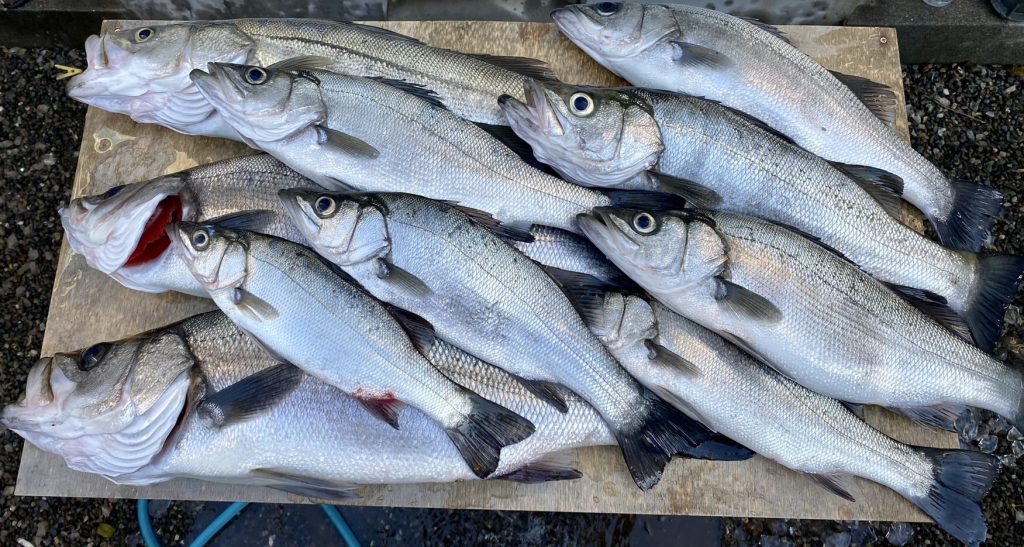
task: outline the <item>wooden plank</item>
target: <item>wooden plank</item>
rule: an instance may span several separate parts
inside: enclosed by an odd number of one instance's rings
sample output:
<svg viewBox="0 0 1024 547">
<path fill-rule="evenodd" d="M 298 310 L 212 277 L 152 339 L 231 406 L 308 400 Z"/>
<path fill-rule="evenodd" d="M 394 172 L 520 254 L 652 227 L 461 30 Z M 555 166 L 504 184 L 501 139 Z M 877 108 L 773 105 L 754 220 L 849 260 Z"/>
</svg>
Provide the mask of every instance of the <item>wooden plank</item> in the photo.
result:
<svg viewBox="0 0 1024 547">
<path fill-rule="evenodd" d="M 855 481 L 851 491 L 860 503 L 847 503 L 793 472 L 759 457 L 741 464 L 676 460 L 671 463 L 660 485 L 646 494 L 634 487 L 614 447 L 580 450 L 579 463 L 585 477 L 577 481 L 532 485 L 475 481 L 466 483 L 364 487 L 362 500 L 352 503 L 366 505 L 563 511 L 922 521 L 925 517 L 895 493 L 867 481 Z M 148 295 L 131 291 L 85 265 L 81 257 L 68 252 L 66 241 L 62 247 L 42 353 L 81 348 L 99 341 L 117 339 L 213 308 L 208 301 L 176 294 Z M 77 196 L 95 193 L 117 184 L 135 181 L 250 152 L 244 145 L 223 140 L 186 137 L 156 126 L 138 125 L 126 117 L 90 108 L 87 115 L 79 165 L 72 194 Z M 456 22 L 388 22 L 379 25 L 419 38 L 430 44 L 471 52 L 534 57 L 545 60 L 564 81 L 597 85 L 622 85 L 621 81 L 598 66 L 564 38 L 548 23 Z M 25 445 L 16 494 L 27 495 L 303 502 L 308 500 L 266 489 L 181 480 L 145 488 L 119 487 L 99 477 L 68 470 L 61 459 Z M 790 27 L 784 29 L 797 46 L 828 68 L 880 81 L 892 87 L 899 95 L 898 129 L 906 139 L 907 129 L 896 35 L 892 29 L 815 27 Z M 956 436 L 921 428 L 881 410 L 869 409 L 868 421 L 902 441 L 955 448 Z M 141 22 L 105 22 L 104 29 L 138 26 Z"/>
</svg>

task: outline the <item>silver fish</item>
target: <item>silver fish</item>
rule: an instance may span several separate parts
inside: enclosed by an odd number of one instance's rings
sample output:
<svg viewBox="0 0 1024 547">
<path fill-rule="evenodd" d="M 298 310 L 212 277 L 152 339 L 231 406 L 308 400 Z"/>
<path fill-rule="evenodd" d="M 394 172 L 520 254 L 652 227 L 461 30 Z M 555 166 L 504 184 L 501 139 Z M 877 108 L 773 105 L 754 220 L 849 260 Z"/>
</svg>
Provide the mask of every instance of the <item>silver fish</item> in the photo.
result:
<svg viewBox="0 0 1024 547">
<path fill-rule="evenodd" d="M 589 239 L 643 288 L 671 309 L 734 342 L 814 392 L 848 402 L 872 404 L 927 413 L 929 406 L 985 408 L 1024 426 L 1024 378 L 1020 372 L 1001 363 L 939 325 L 877 281 L 833 253 L 786 229 L 753 218 L 724 213 L 673 212 L 665 213 L 605 209 L 580 219 Z"/>
<path fill-rule="evenodd" d="M 84 257 L 89 266 L 109 275 L 127 287 L 146 292 L 176 291 L 206 297 L 206 292 L 171 249 L 171 240 L 165 231 L 166 227 L 180 220 L 199 222 L 247 211 L 261 211 L 260 216 L 249 219 L 255 228 L 257 221 L 259 231 L 291 240 L 302 241 L 302 237 L 283 213 L 276 193 L 281 189 L 298 186 L 317 187 L 314 183 L 266 154 L 258 154 L 208 164 L 146 181 L 114 186 L 99 194 L 74 199 L 59 212 L 71 249 Z"/>
<path fill-rule="evenodd" d="M 397 428 L 396 407 L 401 403 L 410 404 L 438 422 L 478 476 L 487 477 L 497 468 L 500 448 L 527 438 L 535 429 L 529 421 L 449 380 L 425 359 L 421 337 L 415 343 L 397 318 L 363 290 L 343 279 L 308 248 L 282 239 L 213 225 L 182 223 L 168 229 L 178 252 L 214 302 L 233 321 L 267 346 L 274 354 L 318 378 L 361 400 L 369 410 Z"/>
<path fill-rule="evenodd" d="M 210 64 L 209 72 L 195 71 L 192 76 L 201 91 L 227 120 L 241 133 L 248 144 L 268 152 L 326 188 L 387 192 L 409 192 L 489 212 L 499 221 L 525 228 L 535 223 L 575 231 L 575 215 L 620 199 L 646 199 L 630 192 L 604 193 L 572 184 L 534 169 L 488 132 L 452 114 L 427 93 L 417 87 L 313 70 L 296 71 L 236 65 Z"/>
<path fill-rule="evenodd" d="M 477 122 L 505 125 L 504 118 L 495 101 L 501 94 L 521 95 L 524 82 L 532 78 L 550 80 L 556 77 L 539 60 L 468 54 L 429 46 L 406 36 L 375 27 L 345 22 L 295 19 L 241 19 L 220 21 L 187 22 L 123 29 L 86 39 L 87 70 L 69 80 L 67 91 L 70 97 L 105 110 L 126 114 L 139 123 L 156 123 L 183 133 L 239 139 L 237 133 L 207 104 L 188 76 L 193 69 L 206 69 L 207 63 L 220 62 L 268 65 L 298 57 L 327 70 L 358 75 L 406 80 L 431 87 L 455 114 Z"/>
<path fill-rule="evenodd" d="M 685 6 L 602 3 L 598 5 L 571 6 L 553 11 L 552 17 L 563 33 L 601 64 L 635 85 L 709 98 L 751 115 L 793 139 L 798 145 L 828 160 L 855 165 L 865 165 L 893 173 L 903 180 L 904 198 L 921 210 L 935 227 L 944 245 L 976 252 L 988 241 L 990 228 L 1002 205 L 1002 197 L 995 188 L 950 179 L 912 148 L 870 110 L 852 88 L 856 88 L 876 110 L 885 109 L 891 122 L 895 97 L 890 90 L 866 79 L 832 74 L 794 47 L 772 27 L 707 9 Z"/>
<path fill-rule="evenodd" d="M 510 242 L 523 253 L 539 264 L 571 272 L 587 274 L 599 280 L 608 282 L 614 285 L 630 285 L 631 281 L 609 261 L 586 239 L 573 233 L 555 228 L 535 225 L 529 229 L 529 241 L 514 240 Z"/>
<path fill-rule="evenodd" d="M 152 484 L 180 477 L 273 487 L 316 497 L 351 497 L 356 484 L 444 482 L 477 479 L 438 423 L 409 406 L 398 412 L 399 430 L 389 427 L 339 390 L 267 355 L 258 344 L 218 310 L 117 342 L 99 344 L 85 350 L 42 359 L 31 369 L 23 401 L 4 407 L 0 421 L 42 449 L 61 455 L 73 469 L 100 474 L 119 484 Z M 570 411 L 563 415 L 524 390 L 514 378 L 438 340 L 427 355 L 437 368 L 461 384 L 527 416 L 537 425 L 537 432 L 522 442 L 503 448 L 500 466 L 490 478 L 534 482 L 578 477 L 566 449 L 615 443 L 598 415 L 579 398 L 563 389 Z"/>
<path fill-rule="evenodd" d="M 739 458 L 750 454 L 727 443 L 722 449 L 701 425 L 686 418 L 642 388 L 619 364 L 590 332 L 555 281 L 537 265 L 493 233 L 507 230 L 478 212 L 470 213 L 476 220 L 446 204 L 408 194 L 327 194 L 303 191 L 284 191 L 281 196 L 290 215 L 319 254 L 342 268 L 379 299 L 422 317 L 432 324 L 439 337 L 492 364 L 524 379 L 524 384 L 564 410 L 564 404 L 548 390 L 551 383 L 563 384 L 589 402 L 602 416 L 615 435 L 636 484 L 645 491 L 657 483 L 668 460 L 676 452 L 697 457 Z"/>
<path fill-rule="evenodd" d="M 856 501 L 843 483 L 844 477 L 861 477 L 889 487 L 912 502 L 944 529 L 966 544 L 977 544 L 985 539 L 987 527 L 979 504 L 998 476 L 999 462 L 994 456 L 971 450 L 948 450 L 907 446 L 870 427 L 837 401 L 808 390 L 753 359 L 713 333 L 677 315 L 664 306 L 635 297 L 612 293 L 594 304 L 600 311 L 591 327 L 616 357 L 637 379 L 709 427 L 744 444 L 762 456 L 803 473 L 837 495 Z"/>
<path fill-rule="evenodd" d="M 757 217 L 797 229 L 820 240 L 883 282 L 917 289 L 941 296 L 952 310 L 961 316 L 981 348 L 991 352 L 1000 337 L 1005 309 L 1015 296 L 1024 272 L 1024 258 L 1009 256 L 979 256 L 942 247 L 898 222 L 900 202 L 888 175 L 865 167 L 838 168 L 799 147 L 791 145 L 747 117 L 712 102 L 690 97 L 635 88 L 605 89 L 555 84 L 528 84 L 526 104 L 511 98 L 501 101 L 514 130 L 533 147 L 538 158 L 552 166 L 569 179 L 585 185 L 676 192 L 697 206 Z"/>
</svg>

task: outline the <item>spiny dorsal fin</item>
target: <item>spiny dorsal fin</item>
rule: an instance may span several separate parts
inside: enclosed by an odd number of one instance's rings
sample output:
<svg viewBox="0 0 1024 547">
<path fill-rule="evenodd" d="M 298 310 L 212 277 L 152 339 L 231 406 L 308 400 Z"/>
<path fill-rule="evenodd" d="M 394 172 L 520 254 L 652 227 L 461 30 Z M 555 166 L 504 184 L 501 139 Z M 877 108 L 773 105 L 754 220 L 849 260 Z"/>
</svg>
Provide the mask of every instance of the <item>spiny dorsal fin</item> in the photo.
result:
<svg viewBox="0 0 1024 547">
<path fill-rule="evenodd" d="M 792 45 L 792 43 L 781 29 L 763 22 L 757 19 L 748 17 L 740 17 L 740 18 L 753 25 L 769 33 L 782 40 L 787 44 Z"/>
<path fill-rule="evenodd" d="M 833 75 L 849 88 L 865 105 L 872 113 L 887 125 L 891 127 L 895 127 L 897 101 L 895 93 L 887 86 L 869 79 L 834 71 L 830 71 Z"/>
<path fill-rule="evenodd" d="M 433 326 L 425 319 L 418 315 L 393 305 L 389 304 L 384 305 L 399 322 L 407 333 L 417 349 L 422 355 L 427 356 L 433 346 L 436 336 Z"/>
<path fill-rule="evenodd" d="M 842 482 L 842 478 L 838 476 L 834 476 L 810 474 L 805 475 L 816 483 L 830 492 L 837 495 L 850 502 L 856 502 L 855 498 L 848 491 Z"/>
<path fill-rule="evenodd" d="M 488 212 L 464 206 L 451 202 L 445 202 L 450 206 L 469 217 L 474 223 L 486 229 L 500 238 L 510 241 L 529 243 L 534 241 L 534 237 L 528 230 L 524 230 L 514 226 L 503 224 L 496 219 Z"/>
<path fill-rule="evenodd" d="M 358 138 L 324 126 L 314 126 L 317 133 L 318 140 L 318 144 L 330 146 L 337 150 L 340 150 L 349 155 L 372 159 L 379 157 L 379 151 L 373 146 Z"/>
<path fill-rule="evenodd" d="M 325 57 L 312 55 L 304 55 L 282 60 L 272 64 L 267 67 L 269 69 L 274 69 L 291 72 L 310 70 L 324 69 L 334 64 L 333 60 Z"/>
<path fill-rule="evenodd" d="M 713 69 L 721 69 L 734 65 L 734 61 L 726 55 L 715 50 L 691 43 L 673 40 L 669 42 L 673 49 L 673 61 L 683 66 L 690 67 L 703 67 Z"/>
<path fill-rule="evenodd" d="M 593 327 L 602 326 L 604 318 L 604 298 L 610 288 L 608 284 L 588 274 L 563 270 L 552 266 L 541 266 L 545 271 L 554 279 L 575 309 L 585 321 L 588 326 Z"/>
<path fill-rule="evenodd" d="M 447 108 L 436 93 L 424 85 L 400 79 L 392 79 L 380 77 L 369 77 L 371 79 L 417 97 L 437 107 L 442 108 L 447 110 Z"/>
<path fill-rule="evenodd" d="M 712 189 L 690 180 L 675 177 L 654 171 L 648 173 L 656 183 L 659 191 L 675 194 L 681 196 L 694 206 L 703 209 L 717 209 L 723 200 L 720 195 Z"/>
<path fill-rule="evenodd" d="M 718 289 L 715 299 L 728 311 L 736 316 L 768 324 L 778 323 L 782 318 L 782 313 L 775 305 L 762 296 L 757 294 L 750 290 L 719 277 Z"/>
<path fill-rule="evenodd" d="M 793 139 L 759 119 L 747 113 L 725 105 L 717 101 L 709 99 L 702 99 L 716 104 L 727 111 L 734 116 L 742 119 L 749 124 L 778 138 L 792 145 L 797 145 Z"/>
<path fill-rule="evenodd" d="M 903 187 L 904 183 L 900 177 L 883 170 L 867 166 L 844 164 L 836 162 L 830 162 L 833 166 L 851 178 L 879 203 L 888 214 L 898 220 L 902 220 L 901 211 Z"/>
<path fill-rule="evenodd" d="M 532 58 L 522 57 L 500 56 L 485 54 L 466 54 L 470 56 L 499 67 L 539 81 L 552 82 L 559 82 L 557 75 L 548 67 L 544 61 Z"/>
<path fill-rule="evenodd" d="M 956 335 L 973 344 L 974 339 L 968 325 L 964 319 L 950 308 L 944 298 L 939 295 L 920 289 L 892 284 L 887 284 L 894 292 L 927 316 L 933 319 Z"/>
<path fill-rule="evenodd" d="M 199 405 L 198 412 L 207 417 L 218 427 L 222 427 L 249 419 L 274 406 L 282 400 L 297 386 L 303 377 L 303 372 L 298 368 L 288 363 L 280 363 L 249 376 L 205 398 Z"/>
</svg>

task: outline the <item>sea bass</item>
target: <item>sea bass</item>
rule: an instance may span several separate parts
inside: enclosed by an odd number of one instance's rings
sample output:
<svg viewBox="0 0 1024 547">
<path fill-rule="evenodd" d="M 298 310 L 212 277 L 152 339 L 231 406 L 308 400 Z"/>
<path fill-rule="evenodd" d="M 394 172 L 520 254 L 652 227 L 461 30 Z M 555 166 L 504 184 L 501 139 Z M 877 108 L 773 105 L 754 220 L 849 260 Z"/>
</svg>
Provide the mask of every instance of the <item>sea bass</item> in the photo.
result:
<svg viewBox="0 0 1024 547">
<path fill-rule="evenodd" d="M 201 91 L 251 146 L 266 151 L 326 188 L 383 192 L 409 192 L 488 212 L 501 222 L 524 228 L 536 224 L 576 231 L 575 216 L 592 208 L 626 200 L 664 200 L 665 194 L 653 195 L 620 191 L 609 194 L 571 184 L 532 167 L 488 132 L 446 110 L 432 95 L 415 86 L 313 70 L 289 70 L 211 63 L 209 73 L 195 70 L 191 76 Z"/>
<path fill-rule="evenodd" d="M 636 88 L 606 89 L 564 85 L 530 83 L 527 88 L 527 103 L 504 97 L 501 102 L 513 129 L 532 146 L 537 157 L 567 178 L 584 185 L 675 192 L 685 197 L 696 206 L 753 216 L 788 226 L 817 238 L 883 282 L 918 289 L 940 296 L 965 322 L 979 346 L 991 351 L 1000 337 L 1005 309 L 1016 295 L 1024 268 L 1024 259 L 1012 256 L 985 256 L 943 248 L 899 222 L 898 181 L 882 172 L 866 167 L 835 166 L 787 142 L 748 117 L 713 102 L 686 96 Z"/>
<path fill-rule="evenodd" d="M 908 410 L 941 425 L 945 412 L 971 405 L 989 410 L 1024 426 L 1024 379 L 1020 371 L 1006 366 L 947 330 L 855 266 L 809 240 L 777 225 L 733 214 L 684 211 L 661 213 L 605 209 L 581 218 L 581 226 L 591 241 L 643 288 L 674 311 L 731 340 L 811 390 L 839 400 Z"/>
<path fill-rule="evenodd" d="M 237 20 L 188 22 L 123 29 L 86 39 L 87 70 L 69 80 L 67 90 L 70 97 L 108 111 L 126 114 L 139 123 L 156 123 L 183 133 L 237 139 L 238 135 L 202 97 L 188 76 L 193 69 L 205 69 L 210 62 L 246 63 L 265 66 L 302 56 L 325 69 L 342 73 L 406 80 L 430 87 L 453 112 L 475 122 L 505 125 L 504 118 L 495 101 L 502 93 L 520 97 L 524 82 L 532 78 L 551 80 L 556 78 L 539 60 L 468 54 L 429 46 L 410 37 L 375 27 L 346 22 L 294 19 L 241 19 Z"/>
<path fill-rule="evenodd" d="M 976 252 L 988 242 L 991 225 L 1002 209 L 1002 195 L 992 187 L 947 178 L 942 172 L 914 150 L 867 106 L 886 110 L 889 123 L 894 117 L 895 94 L 883 86 L 862 78 L 831 73 L 791 45 L 776 28 L 698 7 L 605 3 L 556 9 L 551 15 L 562 32 L 598 62 L 636 86 L 681 92 L 718 101 L 752 116 L 793 139 L 800 146 L 828 160 L 884 170 L 903 179 L 903 197 L 922 211 L 935 227 L 944 245 Z"/>
<path fill-rule="evenodd" d="M 180 220 L 199 222 L 247 211 L 260 211 L 258 231 L 295 241 L 303 241 L 302 237 L 283 213 L 276 193 L 281 189 L 299 186 L 315 187 L 315 184 L 267 154 L 258 154 L 211 163 L 146 181 L 114 186 L 99 194 L 74 199 L 59 212 L 71 249 L 84 257 L 89 266 L 109 275 L 127 287 L 146 292 L 176 291 L 206 298 L 206 292 L 171 249 L 171 240 L 165 231 L 168 226 Z"/>
<path fill-rule="evenodd" d="M 497 468 L 500 448 L 527 438 L 535 429 L 529 421 L 451 381 L 430 364 L 424 356 L 422 335 L 414 342 L 399 319 L 359 287 L 342 278 L 306 247 L 278 238 L 230 228 L 223 224 L 209 225 L 182 222 L 168 229 L 178 252 L 214 302 L 234 322 L 266 345 L 274 354 L 358 399 L 381 419 L 397 427 L 397 409 L 401 403 L 410 404 L 438 422 L 477 475 L 484 479 Z"/>
<path fill-rule="evenodd" d="M 517 235 L 479 212 L 464 213 L 449 205 L 409 194 L 330 194 L 302 191 L 284 191 L 281 195 L 287 211 L 320 255 L 344 269 L 377 298 L 420 316 L 432 324 L 437 336 L 523 379 L 524 384 L 564 411 L 565 405 L 550 390 L 551 383 L 562 384 L 588 401 L 602 416 L 615 435 L 636 484 L 645 491 L 657 483 L 668 460 L 677 452 L 696 457 L 733 459 L 750 455 L 745 450 L 727 443 L 721 448 L 721 441 L 644 389 L 629 375 L 590 332 L 556 282 L 544 270 L 501 239 Z"/>
<path fill-rule="evenodd" d="M 858 476 L 886 486 L 910 500 L 947 532 L 966 544 L 975 545 L 985 540 L 987 529 L 979 503 L 998 476 L 999 462 L 994 456 L 970 450 L 950 450 L 908 446 L 893 440 L 866 424 L 838 401 L 810 391 L 754 359 L 715 334 L 683 318 L 662 305 L 631 296 L 612 293 L 588 302 L 598 313 L 592 314 L 592 328 L 618 359 L 637 379 L 711 428 L 738 441 L 763 456 L 805 474 L 835 494 L 855 502 L 842 478 Z"/>
<path fill-rule="evenodd" d="M 408 406 L 397 413 L 400 430 L 387 426 L 339 390 L 270 356 L 220 311 L 214 311 L 126 339 L 42 359 L 31 369 L 22 400 L 3 409 L 0 421 L 40 448 L 61 455 L 72 469 L 100 474 L 119 484 L 151 484 L 182 477 L 241 484 L 264 485 L 309 496 L 330 498 L 351 497 L 356 484 L 443 482 L 477 479 L 436 421 Z M 501 464 L 490 477 L 531 482 L 579 477 L 565 451 L 576 447 L 615 444 L 598 414 L 576 396 L 563 389 L 569 412 L 562 414 L 525 391 L 513 377 L 438 340 L 427 354 L 433 365 L 458 383 L 526 416 L 538 427 L 534 435 L 502 450 Z"/>
</svg>

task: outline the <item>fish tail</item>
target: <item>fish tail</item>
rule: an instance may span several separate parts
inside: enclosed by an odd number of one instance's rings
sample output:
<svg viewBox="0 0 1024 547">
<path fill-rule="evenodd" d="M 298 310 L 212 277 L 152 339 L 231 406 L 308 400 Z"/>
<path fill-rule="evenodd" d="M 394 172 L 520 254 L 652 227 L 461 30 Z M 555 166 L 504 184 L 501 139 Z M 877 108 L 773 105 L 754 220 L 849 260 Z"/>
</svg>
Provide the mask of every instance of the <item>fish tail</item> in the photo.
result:
<svg viewBox="0 0 1024 547">
<path fill-rule="evenodd" d="M 630 473 L 638 487 L 646 491 L 658 483 L 668 462 L 675 453 L 693 458 L 731 461 L 744 460 L 753 456 L 753 452 L 723 436 L 713 433 L 704 426 L 648 392 L 647 416 L 639 426 L 628 430 L 615 430 L 615 435 Z"/>
<path fill-rule="evenodd" d="M 978 271 L 973 298 L 963 316 L 978 347 L 990 353 L 1001 338 L 1005 311 L 1016 295 L 1024 277 L 1024 257 L 1009 255 L 990 255 L 979 258 Z"/>
<path fill-rule="evenodd" d="M 910 500 L 935 521 L 937 525 L 963 543 L 973 546 L 985 541 L 987 529 L 980 503 L 991 487 L 999 473 L 999 462 L 996 457 L 980 452 L 968 450 L 940 449 L 919 447 L 918 449 L 931 459 L 934 482 L 925 496 L 907 496 Z"/>
<path fill-rule="evenodd" d="M 977 252 L 988 243 L 993 222 L 1001 212 L 1003 201 L 1002 194 L 994 187 L 961 180 L 950 180 L 954 193 L 953 204 L 945 220 L 932 219 L 940 240 L 946 246 L 957 249 Z"/>
<path fill-rule="evenodd" d="M 501 448 L 519 442 L 528 437 L 536 430 L 534 424 L 521 416 L 472 392 L 467 392 L 472 402 L 472 410 L 453 427 L 446 430 L 447 434 L 474 473 L 480 478 L 487 478 L 498 468 Z"/>
</svg>

